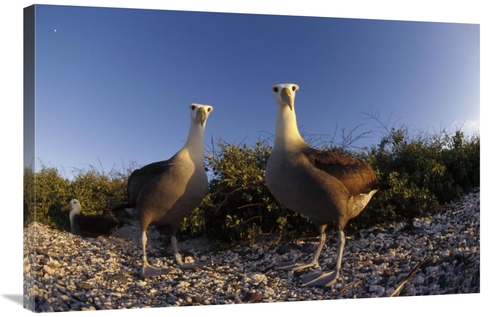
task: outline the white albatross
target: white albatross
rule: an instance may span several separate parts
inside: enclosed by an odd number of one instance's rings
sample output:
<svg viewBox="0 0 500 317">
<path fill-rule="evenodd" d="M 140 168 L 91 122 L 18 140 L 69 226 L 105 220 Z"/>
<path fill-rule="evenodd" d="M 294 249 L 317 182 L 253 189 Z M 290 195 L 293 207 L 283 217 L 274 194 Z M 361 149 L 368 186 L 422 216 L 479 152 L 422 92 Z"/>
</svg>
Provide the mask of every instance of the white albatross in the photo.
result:
<svg viewBox="0 0 500 317">
<path fill-rule="evenodd" d="M 362 211 L 378 188 L 377 179 L 371 167 L 365 162 L 329 151 L 322 151 L 311 148 L 301 136 L 298 130 L 295 109 L 295 95 L 300 86 L 291 83 L 272 86 L 277 108 L 277 116 L 274 146 L 267 164 L 265 174 L 265 181 L 269 190 L 276 200 L 290 210 L 307 216 L 318 228 L 320 232 L 320 242 L 313 259 L 310 263 L 286 263 L 277 268 L 292 271 L 305 269 L 319 264 L 318 260 L 326 238 L 326 229 L 333 224 L 338 233 L 338 256 L 335 270 L 327 273 L 313 273 L 302 277 L 303 286 L 317 285 L 325 287 L 333 285 L 339 275 L 345 241 L 343 230 L 349 220 L 355 217 Z"/>
</svg>

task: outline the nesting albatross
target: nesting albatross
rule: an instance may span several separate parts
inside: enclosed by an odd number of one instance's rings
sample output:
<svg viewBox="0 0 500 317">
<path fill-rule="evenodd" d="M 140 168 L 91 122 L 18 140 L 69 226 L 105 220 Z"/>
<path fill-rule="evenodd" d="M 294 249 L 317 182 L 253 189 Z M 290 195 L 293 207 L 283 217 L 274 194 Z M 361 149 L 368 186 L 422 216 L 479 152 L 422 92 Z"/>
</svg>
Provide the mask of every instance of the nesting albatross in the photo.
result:
<svg viewBox="0 0 500 317">
<path fill-rule="evenodd" d="M 152 163 L 134 171 L 128 179 L 128 190 L 129 198 L 125 207 L 132 208 L 139 219 L 142 233 L 143 264 L 142 269 L 142 276 L 149 277 L 169 273 L 169 268 L 161 268 L 153 266 L 148 263 L 146 250 L 147 240 L 147 229 L 151 224 L 160 227 L 171 235 L 171 242 L 178 265 L 182 269 L 198 267 L 205 263 L 184 263 L 178 251 L 176 234 L 183 218 L 200 204 L 207 192 L 208 186 L 208 180 L 203 163 L 204 155 L 204 135 L 207 119 L 214 107 L 208 105 L 193 104 L 189 105 L 191 123 L 187 140 L 182 148 L 168 160 Z"/>
<path fill-rule="evenodd" d="M 343 231 L 348 221 L 356 216 L 362 211 L 378 188 L 378 184 L 375 174 L 369 165 L 365 162 L 329 151 L 322 151 L 311 148 L 301 136 L 298 130 L 296 119 L 294 99 L 299 86 L 295 84 L 280 84 L 272 87 L 277 107 L 277 119 L 274 146 L 266 167 L 265 180 L 268 188 L 277 201 L 289 209 L 307 216 L 318 228 L 320 232 L 320 242 L 313 259 L 310 263 L 285 263 L 277 269 L 297 271 L 319 264 L 318 260 L 326 238 L 326 228 L 333 223 L 338 232 L 338 256 L 335 270 L 327 273 L 314 273 L 303 276 L 303 286 L 331 286 L 339 276 L 345 240 Z"/>
<path fill-rule="evenodd" d="M 61 211 L 71 210 L 69 215 L 71 230 L 72 233 L 86 237 L 96 237 L 109 234 L 120 224 L 119 220 L 109 215 L 84 215 L 80 214 L 81 209 L 81 205 L 77 199 L 72 199 L 69 204 L 63 207 Z"/>
</svg>

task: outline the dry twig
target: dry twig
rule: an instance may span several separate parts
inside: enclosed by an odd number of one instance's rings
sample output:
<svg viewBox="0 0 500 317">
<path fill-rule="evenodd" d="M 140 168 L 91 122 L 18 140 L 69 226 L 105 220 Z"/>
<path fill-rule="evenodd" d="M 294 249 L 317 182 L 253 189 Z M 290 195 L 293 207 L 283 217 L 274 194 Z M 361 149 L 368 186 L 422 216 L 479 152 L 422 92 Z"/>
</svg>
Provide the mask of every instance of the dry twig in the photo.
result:
<svg viewBox="0 0 500 317">
<path fill-rule="evenodd" d="M 398 287 L 393 291 L 389 297 L 392 297 L 400 291 L 405 284 L 411 280 L 416 272 L 420 266 L 428 260 L 427 256 L 423 256 L 425 257 L 410 271 L 406 277 Z"/>
<path fill-rule="evenodd" d="M 362 283 L 362 280 L 358 280 L 349 284 L 343 288 L 338 292 L 339 294 L 344 292 L 350 288 L 355 287 Z"/>
</svg>

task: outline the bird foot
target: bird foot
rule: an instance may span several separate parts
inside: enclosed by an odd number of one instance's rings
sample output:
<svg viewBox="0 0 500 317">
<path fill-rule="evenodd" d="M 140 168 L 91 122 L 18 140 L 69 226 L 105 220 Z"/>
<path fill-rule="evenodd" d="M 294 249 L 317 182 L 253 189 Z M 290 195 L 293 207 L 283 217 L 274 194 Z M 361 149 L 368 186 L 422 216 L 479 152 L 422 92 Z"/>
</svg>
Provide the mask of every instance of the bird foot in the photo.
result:
<svg viewBox="0 0 500 317">
<path fill-rule="evenodd" d="M 325 273 L 323 272 L 317 272 L 309 274 L 302 276 L 303 285 L 302 283 L 302 287 L 309 286 L 316 286 L 327 287 L 332 286 L 335 282 L 339 275 L 338 269 L 334 271 Z"/>
<path fill-rule="evenodd" d="M 307 263 L 297 263 L 293 261 L 289 262 L 286 262 L 279 264 L 279 266 L 275 269 L 280 270 L 297 271 L 314 266 L 316 263 L 315 262 Z"/>
<path fill-rule="evenodd" d="M 141 274 L 142 272 L 142 276 L 146 278 L 149 277 L 160 275 L 168 274 L 170 270 L 171 269 L 165 268 L 161 268 L 153 266 L 146 262 L 146 263 L 143 264 Z"/>
<path fill-rule="evenodd" d="M 201 262 L 183 263 L 178 263 L 180 269 L 184 269 L 182 270 L 189 269 L 194 269 L 202 267 L 207 265 L 210 262 L 206 261 L 208 262 Z"/>
</svg>

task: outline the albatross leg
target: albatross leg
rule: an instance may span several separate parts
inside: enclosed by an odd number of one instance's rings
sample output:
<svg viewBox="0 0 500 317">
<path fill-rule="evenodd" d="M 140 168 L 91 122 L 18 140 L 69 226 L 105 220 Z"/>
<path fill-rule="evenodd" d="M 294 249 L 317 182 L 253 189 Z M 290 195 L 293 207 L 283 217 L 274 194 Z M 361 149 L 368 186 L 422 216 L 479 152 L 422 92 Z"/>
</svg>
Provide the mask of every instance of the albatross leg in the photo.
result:
<svg viewBox="0 0 500 317">
<path fill-rule="evenodd" d="M 184 263 L 182 257 L 178 251 L 177 240 L 177 239 L 174 234 L 171 237 L 171 242 L 175 256 L 176 261 L 181 269 L 192 269 L 205 266 L 208 262 L 202 262 Z"/>
<path fill-rule="evenodd" d="M 168 268 L 161 268 L 153 266 L 148 263 L 146 252 L 147 236 L 147 230 L 142 232 L 142 241 L 143 257 L 143 261 L 142 272 L 143 277 L 149 277 L 166 274 L 170 271 Z"/>
<path fill-rule="evenodd" d="M 313 273 L 305 275 L 302 278 L 303 283 L 302 286 L 317 286 L 328 287 L 333 285 L 333 284 L 339 276 L 345 243 L 345 238 L 344 233 L 341 229 L 338 233 L 338 255 L 336 267 L 336 270 L 329 272 L 321 273 Z"/>
<path fill-rule="evenodd" d="M 312 261 L 308 263 L 302 263 L 288 262 L 280 264 L 277 268 L 279 270 L 286 270 L 295 271 L 302 270 L 306 268 L 312 267 L 318 264 L 319 260 L 320 254 L 325 243 L 326 238 L 326 234 L 325 232 L 326 226 L 321 226 L 320 229 L 320 242 L 315 254 L 315 255 Z"/>
</svg>

